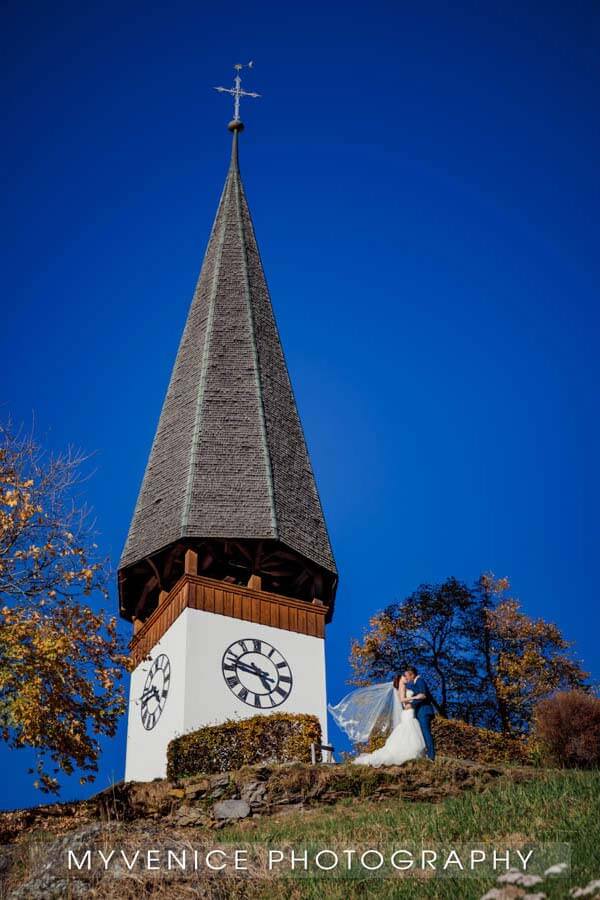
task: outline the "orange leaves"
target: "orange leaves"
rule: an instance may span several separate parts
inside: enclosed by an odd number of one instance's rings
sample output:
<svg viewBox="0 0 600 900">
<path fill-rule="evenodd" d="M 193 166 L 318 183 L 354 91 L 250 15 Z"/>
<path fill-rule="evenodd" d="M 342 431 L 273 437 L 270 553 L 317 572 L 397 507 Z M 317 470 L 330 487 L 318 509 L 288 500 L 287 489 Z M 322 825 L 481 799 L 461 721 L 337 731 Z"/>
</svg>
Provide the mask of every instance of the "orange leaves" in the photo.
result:
<svg viewBox="0 0 600 900">
<path fill-rule="evenodd" d="M 540 618 L 534 619 L 523 612 L 518 600 L 504 595 L 509 588 L 508 579 L 496 579 L 490 573 L 481 577 L 478 583 L 483 592 L 485 601 L 481 616 L 487 660 L 487 679 L 498 704 L 504 730 L 522 731 L 528 727 L 534 705 L 563 687 L 581 687 L 588 675 L 568 654 L 571 645 L 563 636 L 557 626 Z"/>
<path fill-rule="evenodd" d="M 0 662 L 0 704 L 2 711 L 1 736 L 13 747 L 32 747 L 38 751 L 37 784 L 42 791 L 57 791 L 59 773 L 69 774 L 79 767 L 84 782 L 94 779 L 101 735 L 113 735 L 126 704 L 121 679 L 129 666 L 125 650 L 118 636 L 115 620 L 91 609 L 81 600 L 95 593 L 106 596 L 106 563 L 97 557 L 86 510 L 75 504 L 72 491 L 78 480 L 83 456 L 71 453 L 49 458 L 30 440 L 0 427 Z"/>
<path fill-rule="evenodd" d="M 15 747 L 29 746 L 45 749 L 54 765 L 54 775 L 59 771 L 67 772 L 75 766 L 85 771 L 95 771 L 98 752 L 98 739 L 89 733 L 89 726 L 97 734 L 113 734 L 119 717 L 125 709 L 124 691 L 120 683 L 123 674 L 122 649 L 115 634 L 109 634 L 104 627 L 103 617 L 82 606 L 62 603 L 43 613 L 38 610 L 4 609 L 0 621 L 0 657 L 11 664 L 0 666 L 0 691 L 11 722 L 10 744 Z"/>
<path fill-rule="evenodd" d="M 498 578 L 488 571 L 470 588 L 452 578 L 439 585 L 422 585 L 409 597 L 372 616 L 362 640 L 353 641 L 350 658 L 356 684 L 363 684 L 389 677 L 408 663 L 416 664 L 425 674 L 442 708 L 455 717 L 463 717 L 470 722 L 515 733 L 526 732 L 535 703 L 558 690 L 584 685 L 587 675 L 570 655 L 570 645 L 555 624 L 527 616 L 517 600 L 506 595 L 510 587 L 508 578 Z"/>
</svg>

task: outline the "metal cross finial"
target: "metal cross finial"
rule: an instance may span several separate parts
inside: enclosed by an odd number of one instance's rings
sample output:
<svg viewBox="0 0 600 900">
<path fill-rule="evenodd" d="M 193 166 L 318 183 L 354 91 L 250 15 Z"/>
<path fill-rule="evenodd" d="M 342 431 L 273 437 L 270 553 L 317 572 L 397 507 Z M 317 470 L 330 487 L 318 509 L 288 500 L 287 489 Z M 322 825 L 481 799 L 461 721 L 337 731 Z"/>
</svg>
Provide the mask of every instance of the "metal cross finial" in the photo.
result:
<svg viewBox="0 0 600 900">
<path fill-rule="evenodd" d="M 257 93 L 244 91 L 241 87 L 241 78 L 240 73 L 243 68 L 253 68 L 255 62 L 251 61 L 247 64 L 236 64 L 234 67 L 236 74 L 234 80 L 234 84 L 233 88 L 215 87 L 218 92 L 231 94 L 234 98 L 234 113 L 233 122 L 237 123 L 240 122 L 240 101 L 241 97 L 259 98 L 261 95 Z"/>
</svg>

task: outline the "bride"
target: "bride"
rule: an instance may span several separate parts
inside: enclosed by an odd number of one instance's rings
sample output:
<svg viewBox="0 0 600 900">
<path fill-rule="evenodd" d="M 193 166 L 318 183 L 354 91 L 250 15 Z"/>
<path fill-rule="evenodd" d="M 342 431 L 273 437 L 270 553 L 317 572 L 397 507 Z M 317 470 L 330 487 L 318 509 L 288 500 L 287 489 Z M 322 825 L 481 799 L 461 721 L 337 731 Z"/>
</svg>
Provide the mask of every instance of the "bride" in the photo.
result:
<svg viewBox="0 0 600 900">
<path fill-rule="evenodd" d="M 335 721 L 355 743 L 364 743 L 376 732 L 392 729 L 384 745 L 371 753 L 363 753 L 353 759 L 352 763 L 373 766 L 398 765 L 425 755 L 425 742 L 411 702 L 413 691 L 407 689 L 405 676 L 395 675 L 393 682 L 360 688 L 345 697 L 336 707 L 328 706 Z"/>
</svg>

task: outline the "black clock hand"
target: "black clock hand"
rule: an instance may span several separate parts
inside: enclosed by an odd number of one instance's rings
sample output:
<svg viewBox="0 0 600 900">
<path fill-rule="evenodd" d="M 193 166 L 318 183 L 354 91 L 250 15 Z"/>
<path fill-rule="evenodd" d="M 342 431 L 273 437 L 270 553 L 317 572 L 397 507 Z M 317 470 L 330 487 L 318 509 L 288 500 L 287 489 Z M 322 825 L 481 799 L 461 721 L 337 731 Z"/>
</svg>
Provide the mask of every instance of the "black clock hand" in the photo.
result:
<svg viewBox="0 0 600 900">
<path fill-rule="evenodd" d="M 226 662 L 234 668 L 240 669 L 241 671 L 256 675 L 261 678 L 266 678 L 272 681 L 274 680 L 265 670 L 259 669 L 255 663 L 250 664 L 239 661 L 235 656 L 231 656 Z"/>
<path fill-rule="evenodd" d="M 157 688 L 153 686 L 147 690 L 143 692 L 142 696 L 140 698 L 140 703 L 145 703 L 150 697 L 155 696 L 158 701 L 160 698 Z"/>
<path fill-rule="evenodd" d="M 262 683 L 263 687 L 269 690 L 270 687 L 269 682 L 272 682 L 274 679 L 265 672 L 257 667 L 256 664 L 252 663 L 252 667 L 256 670 L 255 673 L 260 679 Z"/>
<path fill-rule="evenodd" d="M 273 682 L 275 680 L 266 672 L 258 668 L 254 663 L 250 665 L 242 662 L 238 662 L 236 667 L 242 671 L 251 674 L 255 675 L 261 679 L 264 685 L 265 680 Z"/>
</svg>

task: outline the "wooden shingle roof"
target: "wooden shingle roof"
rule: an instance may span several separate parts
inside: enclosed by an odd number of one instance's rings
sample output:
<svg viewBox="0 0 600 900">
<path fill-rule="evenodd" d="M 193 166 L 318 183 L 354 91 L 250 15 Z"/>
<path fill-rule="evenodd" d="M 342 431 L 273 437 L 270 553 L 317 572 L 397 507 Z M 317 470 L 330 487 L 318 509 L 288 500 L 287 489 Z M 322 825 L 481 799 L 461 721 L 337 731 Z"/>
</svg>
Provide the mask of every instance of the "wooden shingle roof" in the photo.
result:
<svg viewBox="0 0 600 900">
<path fill-rule="evenodd" d="M 238 134 L 235 130 L 230 167 L 180 345 L 120 564 L 121 570 L 181 539 L 200 538 L 275 539 L 335 575 L 336 567 L 275 320 L 238 165 Z"/>
</svg>

